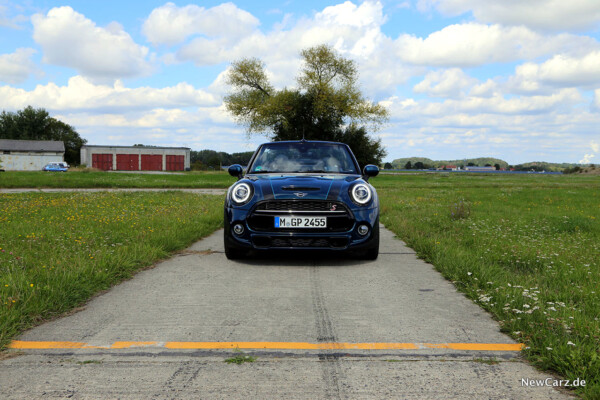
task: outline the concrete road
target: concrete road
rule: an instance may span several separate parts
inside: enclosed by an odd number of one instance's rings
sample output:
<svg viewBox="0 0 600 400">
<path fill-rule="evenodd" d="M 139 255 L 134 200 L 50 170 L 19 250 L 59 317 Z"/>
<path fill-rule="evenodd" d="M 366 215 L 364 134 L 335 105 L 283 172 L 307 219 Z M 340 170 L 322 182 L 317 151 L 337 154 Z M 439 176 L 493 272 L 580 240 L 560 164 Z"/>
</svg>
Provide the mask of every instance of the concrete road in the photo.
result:
<svg viewBox="0 0 600 400">
<path fill-rule="evenodd" d="M 53 398 L 188 399 L 200 398 L 373 399 L 561 399 L 569 396 L 552 388 L 524 386 L 521 379 L 545 380 L 551 376 L 535 370 L 520 359 L 517 344 L 499 331 L 499 327 L 484 311 L 460 294 L 429 265 L 422 261 L 389 231 L 382 228 L 381 255 L 377 261 L 314 257 L 300 258 L 294 254 L 236 262 L 228 261 L 223 254 L 221 230 L 185 251 L 92 300 L 83 310 L 26 332 L 14 345 L 20 355 L 0 361 L 0 392 L 3 399 Z M 224 362 L 227 358 L 253 356 L 257 360 L 239 365 Z"/>
</svg>

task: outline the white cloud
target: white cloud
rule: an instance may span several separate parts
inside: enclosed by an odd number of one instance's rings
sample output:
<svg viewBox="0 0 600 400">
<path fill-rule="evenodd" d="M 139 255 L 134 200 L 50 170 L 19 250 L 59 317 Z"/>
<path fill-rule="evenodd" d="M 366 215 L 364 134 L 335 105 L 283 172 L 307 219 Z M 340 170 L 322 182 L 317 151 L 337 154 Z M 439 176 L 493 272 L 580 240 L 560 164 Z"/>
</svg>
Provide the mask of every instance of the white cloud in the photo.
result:
<svg viewBox="0 0 600 400">
<path fill-rule="evenodd" d="M 324 43 L 334 45 L 336 49 L 346 54 L 365 59 L 375 52 L 380 50 L 381 41 L 385 40 L 385 36 L 381 33 L 380 28 L 385 21 L 382 3 L 367 1 L 358 6 L 348 1 L 338 5 L 327 7 L 322 11 L 315 14 L 314 18 L 300 20 L 288 30 L 277 29 L 266 34 L 257 30 L 237 40 L 225 35 L 217 37 L 200 37 L 183 46 L 176 54 L 181 61 L 193 61 L 198 65 L 207 65 L 228 62 L 244 57 L 258 57 L 270 61 L 283 61 L 292 58 L 297 60 L 300 49 Z"/>
<path fill-rule="evenodd" d="M 16 84 L 26 80 L 32 72 L 37 71 L 37 68 L 31 59 L 36 52 L 34 49 L 28 48 L 19 48 L 13 53 L 0 55 L 0 81 Z"/>
<path fill-rule="evenodd" d="M 600 83 L 600 50 L 595 50 L 581 57 L 573 57 L 560 54 L 541 64 L 529 63 L 522 64 L 516 68 L 516 73 L 510 80 L 510 85 L 516 89 L 525 92 L 535 92 L 543 90 L 548 85 L 554 87 L 598 87 Z"/>
<path fill-rule="evenodd" d="M 433 8 L 445 15 L 456 16 L 471 11 L 476 20 L 487 23 L 497 23 L 505 25 L 526 26 L 536 30 L 553 31 L 573 30 L 578 31 L 599 26 L 600 20 L 600 3 L 596 0 L 491 0 L 418 0 L 418 8 L 424 11 Z"/>
<path fill-rule="evenodd" d="M 45 62 L 76 69 L 81 74 L 89 77 L 103 79 L 113 79 L 143 75 L 152 69 L 147 59 L 148 53 L 148 48 L 136 44 L 128 33 L 124 31 L 122 26 L 114 22 L 105 27 L 99 27 L 92 21 L 70 7 L 66 6 L 51 9 L 46 15 L 36 14 L 31 19 L 34 27 L 33 38 L 42 48 Z"/>
<path fill-rule="evenodd" d="M 596 153 L 600 152 L 600 146 L 597 142 L 593 141 L 590 142 L 590 147 L 591 147 L 594 153 Z"/>
<path fill-rule="evenodd" d="M 180 43 L 190 36 L 199 34 L 211 37 L 225 37 L 229 40 L 240 38 L 252 32 L 259 24 L 259 20 L 249 13 L 236 7 L 233 3 L 225 3 L 208 9 L 194 5 L 179 7 L 170 2 L 153 10 L 143 25 L 143 33 L 151 43 L 172 45 Z"/>
<path fill-rule="evenodd" d="M 559 52 L 567 54 L 582 48 L 598 47 L 598 43 L 593 38 L 564 34 L 549 36 L 545 36 L 530 30 L 525 27 L 504 27 L 500 25 L 487 25 L 475 23 L 467 23 L 448 26 L 439 31 L 432 33 L 425 39 L 406 34 L 401 35 L 395 40 L 396 56 L 406 62 L 419 65 L 469 67 L 502 62 L 509 62 L 521 59 L 532 59 L 545 55 Z"/>
<path fill-rule="evenodd" d="M 178 84 L 174 86 L 159 89 L 146 87 L 136 88 L 126 88 L 119 80 L 112 86 L 95 84 L 80 76 L 71 77 L 66 86 L 59 86 L 53 83 L 38 86 L 30 91 L 9 86 L 0 86 L 0 108 L 17 109 L 32 105 L 58 111 L 73 110 L 95 110 L 100 113 L 107 110 L 120 110 L 125 111 L 135 109 L 171 108 L 218 105 L 218 101 L 214 96 L 202 90 L 199 90 L 184 82 Z"/>
<path fill-rule="evenodd" d="M 583 159 L 582 159 L 578 162 L 581 164 L 589 164 L 592 162 L 592 158 L 596 157 L 595 156 L 594 154 L 585 154 Z"/>
<path fill-rule="evenodd" d="M 445 70 L 431 72 L 426 75 L 423 81 L 414 86 L 413 90 L 418 93 L 426 93 L 430 96 L 435 97 L 444 97 L 455 98 L 462 97 L 465 93 L 465 89 L 469 88 L 479 81 L 464 73 L 461 69 L 454 68 Z"/>
<path fill-rule="evenodd" d="M 0 27 L 4 27 L 14 29 L 23 29 L 22 24 L 28 20 L 28 18 L 22 14 L 16 14 L 15 16 L 13 11 L 18 11 L 16 10 L 12 10 L 8 7 L 4 5 L 0 4 Z M 20 9 L 23 7 L 18 6 L 13 8 L 16 9 Z"/>
</svg>

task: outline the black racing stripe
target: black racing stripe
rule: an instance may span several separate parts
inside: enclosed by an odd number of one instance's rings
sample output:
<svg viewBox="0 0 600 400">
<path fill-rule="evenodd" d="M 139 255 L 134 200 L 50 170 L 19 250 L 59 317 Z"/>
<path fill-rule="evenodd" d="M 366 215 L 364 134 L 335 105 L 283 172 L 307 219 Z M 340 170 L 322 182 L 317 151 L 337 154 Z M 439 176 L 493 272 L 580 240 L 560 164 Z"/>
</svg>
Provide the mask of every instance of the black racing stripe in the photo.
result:
<svg viewBox="0 0 600 400">
<path fill-rule="evenodd" d="M 338 196 L 339 196 L 341 185 L 342 187 L 342 181 L 337 180 L 333 180 L 332 185 L 327 198 L 326 200 L 337 200 Z"/>
</svg>

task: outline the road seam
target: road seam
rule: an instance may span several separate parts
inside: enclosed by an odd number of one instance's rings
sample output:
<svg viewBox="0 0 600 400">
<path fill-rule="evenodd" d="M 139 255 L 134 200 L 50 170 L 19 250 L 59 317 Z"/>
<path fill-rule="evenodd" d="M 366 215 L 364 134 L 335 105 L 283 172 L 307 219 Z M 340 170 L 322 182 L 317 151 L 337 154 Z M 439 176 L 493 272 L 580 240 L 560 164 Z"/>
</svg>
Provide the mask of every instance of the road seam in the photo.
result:
<svg viewBox="0 0 600 400">
<path fill-rule="evenodd" d="M 82 342 L 60 341 L 22 341 L 16 340 L 11 342 L 8 348 L 21 350 L 42 349 L 97 349 L 114 350 L 149 347 L 176 350 L 217 349 L 258 349 L 281 350 L 403 350 L 429 350 L 444 349 L 468 351 L 519 351 L 523 349 L 524 344 L 498 343 L 358 343 L 336 342 L 320 342 L 316 343 L 304 342 L 184 342 L 170 341 L 166 342 L 150 341 L 118 341 L 111 344 L 98 345 Z"/>
</svg>

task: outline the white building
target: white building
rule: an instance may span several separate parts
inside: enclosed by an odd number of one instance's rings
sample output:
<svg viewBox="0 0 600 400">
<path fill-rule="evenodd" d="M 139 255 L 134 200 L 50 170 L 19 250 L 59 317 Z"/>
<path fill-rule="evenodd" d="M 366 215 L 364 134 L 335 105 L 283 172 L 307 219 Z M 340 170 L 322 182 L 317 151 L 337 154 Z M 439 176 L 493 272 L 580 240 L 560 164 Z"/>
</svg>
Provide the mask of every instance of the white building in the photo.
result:
<svg viewBox="0 0 600 400">
<path fill-rule="evenodd" d="M 478 172 L 489 172 L 496 171 L 496 168 L 493 166 L 468 166 L 466 168 L 465 166 L 465 171 Z"/>
<path fill-rule="evenodd" d="M 51 162 L 64 162 L 65 144 L 61 141 L 14 140 L 0 139 L 0 162 L 1 168 L 7 171 L 39 171 L 47 164 Z"/>
<path fill-rule="evenodd" d="M 103 170 L 140 171 L 182 171 L 190 169 L 190 148 L 178 147 L 131 146 L 113 146 L 83 145 L 80 152 L 81 158 L 81 163 L 91 167 Z"/>
</svg>

